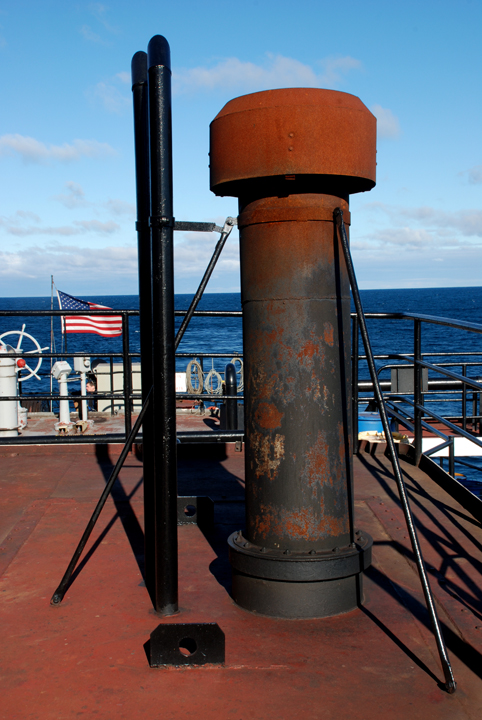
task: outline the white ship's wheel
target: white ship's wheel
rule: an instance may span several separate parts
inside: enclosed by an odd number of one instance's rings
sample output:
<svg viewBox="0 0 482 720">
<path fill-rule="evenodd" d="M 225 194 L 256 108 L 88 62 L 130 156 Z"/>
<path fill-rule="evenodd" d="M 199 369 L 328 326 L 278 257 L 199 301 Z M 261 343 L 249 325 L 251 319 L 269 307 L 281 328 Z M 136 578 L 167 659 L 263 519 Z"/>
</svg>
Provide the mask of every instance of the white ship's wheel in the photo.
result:
<svg viewBox="0 0 482 720">
<path fill-rule="evenodd" d="M 25 355 L 33 353 L 40 353 L 46 350 L 49 350 L 49 346 L 42 348 L 36 339 L 31 335 L 25 332 L 25 323 L 20 331 L 8 331 L 0 335 L 0 342 L 5 346 L 7 343 L 3 339 L 9 336 L 18 336 L 17 346 L 14 348 L 16 352 L 20 352 Z M 38 361 L 34 369 L 27 364 L 24 365 L 25 369 L 29 371 L 29 374 L 19 378 L 19 382 L 23 382 L 33 376 L 35 376 L 38 380 L 42 379 L 37 375 L 37 373 L 42 363 L 42 359 L 41 357 L 33 359 Z M 31 349 L 23 351 L 22 344 L 27 339 L 34 347 Z M 24 368 L 18 368 L 19 370 Z"/>
</svg>

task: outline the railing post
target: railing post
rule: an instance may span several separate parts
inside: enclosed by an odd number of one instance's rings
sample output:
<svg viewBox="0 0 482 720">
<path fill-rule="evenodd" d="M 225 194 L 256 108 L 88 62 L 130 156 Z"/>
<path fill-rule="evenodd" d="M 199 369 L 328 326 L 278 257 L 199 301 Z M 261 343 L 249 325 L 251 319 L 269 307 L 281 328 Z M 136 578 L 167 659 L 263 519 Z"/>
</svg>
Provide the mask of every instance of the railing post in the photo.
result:
<svg viewBox="0 0 482 720">
<path fill-rule="evenodd" d="M 474 390 L 472 394 L 472 428 L 475 433 L 477 431 L 478 419 L 478 400 L 479 394 Z"/>
<path fill-rule="evenodd" d="M 359 336 L 358 319 L 356 315 L 352 320 L 352 420 L 353 424 L 352 428 L 353 432 L 353 454 L 357 454 L 358 450 L 358 411 L 359 407 L 358 398 L 359 355 Z"/>
<path fill-rule="evenodd" d="M 115 415 L 114 396 L 113 398 L 114 392 L 114 377 L 113 362 L 113 358 L 111 355 L 109 359 L 110 363 L 110 394 L 112 395 L 111 400 L 111 416 Z"/>
<path fill-rule="evenodd" d="M 449 474 L 453 477 L 455 477 L 455 467 L 454 444 L 455 438 L 453 435 L 450 440 L 449 451 Z"/>
<path fill-rule="evenodd" d="M 467 411 L 466 407 L 467 403 L 467 387 L 464 381 L 462 387 L 462 426 L 464 430 L 466 430 L 467 418 Z M 462 368 L 462 375 L 465 377 L 467 374 L 467 365 L 463 363 Z"/>
<path fill-rule="evenodd" d="M 421 358 L 421 321 L 416 319 L 414 322 L 414 436 L 415 458 L 415 464 L 418 465 L 422 454 L 422 411 L 418 408 L 422 403 L 422 369 L 420 364 Z"/>
<path fill-rule="evenodd" d="M 172 142 L 171 115 L 171 77 L 169 44 L 164 37 L 157 35 L 150 40 L 148 50 L 149 155 L 150 159 L 150 227 L 152 262 L 152 313 L 153 429 L 155 440 L 153 451 L 153 470 L 155 490 L 155 610 L 165 616 L 178 612 L 177 482 L 175 367 L 174 278 L 173 249 Z"/>
<path fill-rule="evenodd" d="M 131 370 L 131 366 L 129 352 L 129 319 L 127 314 L 123 313 L 122 318 L 123 346 L 123 387 L 124 401 L 125 423 L 125 434 L 127 439 L 132 427 L 131 402 L 132 385 Z"/>
</svg>

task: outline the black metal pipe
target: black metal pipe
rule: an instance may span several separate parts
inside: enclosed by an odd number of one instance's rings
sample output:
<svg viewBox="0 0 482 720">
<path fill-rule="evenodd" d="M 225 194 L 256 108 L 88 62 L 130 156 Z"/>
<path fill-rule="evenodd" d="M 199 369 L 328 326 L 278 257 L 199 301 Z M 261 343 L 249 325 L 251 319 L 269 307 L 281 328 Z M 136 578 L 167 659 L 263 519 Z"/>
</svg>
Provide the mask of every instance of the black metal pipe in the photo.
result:
<svg viewBox="0 0 482 720">
<path fill-rule="evenodd" d="M 421 320 L 415 320 L 414 323 L 414 434 L 415 462 L 418 466 L 422 453 L 422 411 L 420 407 L 422 404 L 422 368 L 420 363 L 421 359 Z"/>
<path fill-rule="evenodd" d="M 152 348 L 154 422 L 153 431 L 156 440 L 153 452 L 153 473 L 155 488 L 155 578 L 154 603 L 156 611 L 164 615 L 170 615 L 178 611 L 177 487 L 175 380 L 174 278 L 173 259 L 173 226 L 171 96 L 170 46 L 163 36 L 157 35 L 150 40 L 148 47 L 149 156 L 150 162 L 150 224 L 152 275 Z"/>
<path fill-rule="evenodd" d="M 150 206 L 149 159 L 147 64 L 147 53 L 138 51 L 133 57 L 131 65 L 134 119 L 134 136 L 136 171 L 136 194 L 137 216 L 136 226 L 138 245 L 139 306 L 140 324 L 141 377 L 143 404 L 153 382 L 152 359 L 152 266 L 149 222 Z M 145 573 L 146 586 L 154 604 L 155 590 L 155 494 L 153 464 L 154 440 L 153 430 L 154 420 L 154 406 L 152 403 L 147 410 L 143 431 L 143 463 L 144 509 Z"/>
<path fill-rule="evenodd" d="M 449 474 L 453 477 L 455 477 L 455 462 L 454 449 L 455 451 L 454 442 L 455 438 L 453 436 L 450 438 L 449 451 Z"/>
<path fill-rule="evenodd" d="M 131 398 L 132 388 L 132 383 L 131 364 L 129 354 L 129 338 L 128 317 L 123 315 L 122 320 L 123 356 L 123 383 L 124 405 L 125 433 L 127 437 L 130 432 L 132 425 Z"/>
<path fill-rule="evenodd" d="M 235 223 L 234 219 L 229 217 L 218 241 L 210 261 L 195 295 L 178 330 L 175 340 L 176 351 L 179 345 L 198 304 L 201 299 L 205 289 L 215 267 L 227 239 Z"/>
<path fill-rule="evenodd" d="M 353 317 L 352 322 L 352 414 L 353 450 L 353 454 L 358 453 L 358 414 L 359 382 L 358 378 L 359 370 L 359 336 L 358 321 L 357 317 Z"/>
<path fill-rule="evenodd" d="M 69 584 L 72 575 L 100 514 L 116 480 L 134 441 L 141 424 L 150 399 L 148 395 L 146 403 L 143 407 L 131 431 L 123 449 L 120 455 L 90 519 L 85 530 L 60 583 L 53 595 L 51 599 L 51 605 L 57 605 L 61 603 Z"/>
<path fill-rule="evenodd" d="M 463 430 L 466 430 L 467 418 L 467 385 L 463 382 L 462 389 L 462 424 Z M 464 363 L 462 366 L 462 375 L 466 376 L 467 372 L 467 367 Z"/>
<path fill-rule="evenodd" d="M 457 687 L 447 653 L 445 642 L 442 634 L 417 534 L 412 515 L 405 483 L 402 475 L 394 442 L 389 423 L 384 400 L 379 384 L 370 341 L 366 324 L 354 269 L 343 219 L 343 211 L 338 207 L 334 212 L 334 216 L 344 253 L 346 266 L 358 318 L 368 364 L 388 448 L 408 531 L 427 607 L 431 620 L 434 634 L 445 679 L 445 685 L 447 692 L 454 693 Z M 417 348 L 420 352 L 420 343 L 417 339 L 417 332 L 415 332 L 415 366 L 421 368 L 417 361 Z M 417 387 L 421 387 L 421 376 Z"/>
<path fill-rule="evenodd" d="M 225 368 L 225 394 L 229 398 L 225 400 L 226 414 L 226 430 L 233 430 L 237 429 L 238 421 L 237 385 L 236 369 L 233 363 L 228 363 Z"/>
<path fill-rule="evenodd" d="M 113 363 L 113 359 L 111 356 L 110 361 L 109 375 L 110 377 L 110 388 L 112 395 L 114 392 L 114 376 Z M 111 416 L 114 416 L 115 411 L 114 402 L 114 397 L 112 397 L 111 400 Z"/>
</svg>

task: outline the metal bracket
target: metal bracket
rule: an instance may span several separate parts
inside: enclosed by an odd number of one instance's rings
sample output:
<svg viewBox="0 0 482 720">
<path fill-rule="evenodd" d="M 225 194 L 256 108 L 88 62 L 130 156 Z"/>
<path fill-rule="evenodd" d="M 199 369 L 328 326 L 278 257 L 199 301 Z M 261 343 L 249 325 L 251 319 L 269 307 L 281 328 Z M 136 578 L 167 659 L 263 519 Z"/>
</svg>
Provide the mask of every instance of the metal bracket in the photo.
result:
<svg viewBox="0 0 482 720">
<path fill-rule="evenodd" d="M 149 661 L 150 667 L 175 666 L 214 664 L 223 664 L 225 660 L 225 635 L 217 623 L 197 623 L 175 624 L 169 623 L 160 625 L 150 634 L 150 654 Z"/>
<path fill-rule="evenodd" d="M 175 220 L 173 217 L 157 216 L 149 216 L 149 226 L 157 228 L 170 227 L 175 227 Z"/>
<path fill-rule="evenodd" d="M 179 496 L 177 499 L 177 525 L 197 524 L 202 529 L 209 529 L 213 527 L 214 523 L 214 504 L 211 498 L 204 496 Z"/>
<path fill-rule="evenodd" d="M 237 225 L 237 219 L 232 217 L 227 217 L 223 227 L 218 226 L 213 222 L 202 222 L 180 221 L 174 221 L 174 231 L 197 232 L 211 232 L 215 231 L 221 233 L 225 233 L 229 234 L 234 226 Z"/>
<path fill-rule="evenodd" d="M 180 221 L 176 221 L 174 225 L 174 231 L 201 232 L 212 232 L 219 228 L 214 222 L 202 222 Z"/>
</svg>

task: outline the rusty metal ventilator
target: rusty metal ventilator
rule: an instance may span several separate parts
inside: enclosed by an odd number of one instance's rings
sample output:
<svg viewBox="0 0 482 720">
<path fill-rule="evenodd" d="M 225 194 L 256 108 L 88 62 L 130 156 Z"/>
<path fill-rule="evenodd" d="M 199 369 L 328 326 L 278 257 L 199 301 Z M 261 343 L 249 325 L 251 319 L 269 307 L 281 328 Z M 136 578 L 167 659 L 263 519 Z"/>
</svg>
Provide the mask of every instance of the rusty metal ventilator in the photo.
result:
<svg viewBox="0 0 482 720">
<path fill-rule="evenodd" d="M 139 430 L 148 407 L 150 398 L 152 391 L 151 387 L 143 406 L 125 444 L 123 449 L 89 521 L 64 575 L 50 602 L 54 606 L 59 605 L 62 601 L 69 585 L 70 580 L 87 542 L 93 530 L 108 497 L 117 478 Z"/>
<path fill-rule="evenodd" d="M 397 483 L 403 511 L 413 550 L 427 607 L 429 613 L 445 679 L 445 687 L 448 693 L 453 694 L 457 687 L 448 657 L 445 643 L 441 630 L 417 534 L 412 515 L 406 488 L 399 463 L 393 438 L 389 425 L 385 403 L 382 394 L 374 362 L 373 354 L 367 328 L 348 242 L 343 216 L 343 211 L 338 207 L 334 212 L 334 219 L 339 232 L 357 315 L 364 344 L 367 361 L 385 435 L 395 478 Z"/>
</svg>

